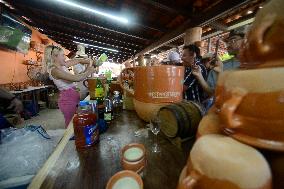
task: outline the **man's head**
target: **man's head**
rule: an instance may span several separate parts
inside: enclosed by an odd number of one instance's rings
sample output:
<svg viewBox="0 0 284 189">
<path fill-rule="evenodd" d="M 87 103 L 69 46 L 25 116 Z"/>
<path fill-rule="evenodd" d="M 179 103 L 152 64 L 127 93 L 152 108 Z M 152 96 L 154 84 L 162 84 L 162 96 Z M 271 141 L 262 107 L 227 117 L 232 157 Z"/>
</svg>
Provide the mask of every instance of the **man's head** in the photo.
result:
<svg viewBox="0 0 284 189">
<path fill-rule="evenodd" d="M 238 55 L 239 53 L 239 51 L 242 45 L 245 34 L 244 30 L 238 29 L 240 30 L 234 29 L 236 30 L 231 30 L 228 37 L 225 40 L 225 41 L 227 44 L 228 53 L 232 55 Z"/>
<path fill-rule="evenodd" d="M 191 44 L 191 45 L 184 46 L 183 49 L 182 61 L 184 66 L 189 67 L 193 65 L 196 58 L 197 59 L 201 59 L 200 50 L 196 45 Z"/>
</svg>

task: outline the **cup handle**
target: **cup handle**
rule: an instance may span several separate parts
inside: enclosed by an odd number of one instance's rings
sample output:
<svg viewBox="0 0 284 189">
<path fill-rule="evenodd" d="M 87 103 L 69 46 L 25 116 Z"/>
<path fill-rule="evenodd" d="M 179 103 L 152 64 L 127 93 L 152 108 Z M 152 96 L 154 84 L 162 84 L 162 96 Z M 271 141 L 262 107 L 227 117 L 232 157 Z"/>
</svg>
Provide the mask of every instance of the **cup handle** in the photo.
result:
<svg viewBox="0 0 284 189">
<path fill-rule="evenodd" d="M 246 96 L 247 92 L 245 89 L 239 88 L 237 88 L 232 91 L 232 97 L 223 104 L 221 108 L 220 115 L 226 125 L 226 127 L 231 128 L 235 128 L 239 126 L 240 125 L 238 121 L 236 120 L 234 120 L 234 114 L 236 110 L 240 104 L 243 98 Z"/>
<path fill-rule="evenodd" d="M 87 88 L 88 88 L 88 80 L 87 79 L 83 81 L 83 85 Z"/>
<path fill-rule="evenodd" d="M 127 88 L 122 84 L 124 84 L 124 80 L 123 79 L 122 74 L 128 70 L 133 70 L 134 74 L 136 73 L 134 72 L 133 68 L 126 68 L 122 70 L 120 74 L 119 81 L 121 88 L 129 93 L 134 96 L 134 91 Z"/>
<path fill-rule="evenodd" d="M 194 189 L 194 187 L 197 183 L 198 181 L 201 177 L 202 176 L 195 171 L 191 171 L 189 175 L 185 178 L 182 181 L 182 188 L 179 189 Z"/>
</svg>

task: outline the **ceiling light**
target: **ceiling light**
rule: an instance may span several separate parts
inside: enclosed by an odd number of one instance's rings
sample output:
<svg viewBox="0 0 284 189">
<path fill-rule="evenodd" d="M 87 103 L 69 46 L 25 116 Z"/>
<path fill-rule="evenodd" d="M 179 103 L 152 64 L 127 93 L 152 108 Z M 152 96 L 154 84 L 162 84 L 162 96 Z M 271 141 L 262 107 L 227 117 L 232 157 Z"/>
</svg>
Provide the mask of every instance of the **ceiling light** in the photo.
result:
<svg viewBox="0 0 284 189">
<path fill-rule="evenodd" d="M 102 47 L 89 44 L 79 42 L 75 41 L 73 41 L 74 43 L 79 44 L 80 44 L 92 47 L 96 47 L 97 48 L 106 50 L 116 52 L 120 52 L 118 50 L 109 48 Z"/>
<path fill-rule="evenodd" d="M 122 23 L 127 24 L 128 22 L 128 20 L 127 19 L 122 17 L 116 16 L 106 13 L 100 11 L 95 9 L 86 7 L 73 2 L 72 2 L 65 0 L 55 0 L 58 1 L 67 5 L 72 6 L 70 7 L 75 7 L 89 12 L 103 16 L 104 16 L 111 19 L 122 22 Z"/>
<path fill-rule="evenodd" d="M 252 12 L 254 11 L 250 10 L 246 12 L 248 13 L 246 14 L 249 14 L 254 13 Z"/>
</svg>

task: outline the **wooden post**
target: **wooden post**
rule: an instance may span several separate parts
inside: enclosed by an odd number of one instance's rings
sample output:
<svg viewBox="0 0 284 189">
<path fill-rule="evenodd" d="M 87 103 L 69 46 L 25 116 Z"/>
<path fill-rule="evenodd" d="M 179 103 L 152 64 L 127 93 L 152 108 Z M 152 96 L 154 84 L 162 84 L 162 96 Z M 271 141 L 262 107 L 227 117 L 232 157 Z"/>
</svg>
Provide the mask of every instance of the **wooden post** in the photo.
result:
<svg viewBox="0 0 284 189">
<path fill-rule="evenodd" d="M 145 66 L 144 61 L 144 56 L 143 55 L 139 55 L 138 58 L 138 66 Z"/>
<path fill-rule="evenodd" d="M 195 44 L 195 42 L 201 42 L 202 28 L 200 27 L 193 27 L 195 28 L 191 28 L 187 30 L 186 30 L 184 38 L 184 45 Z"/>
</svg>

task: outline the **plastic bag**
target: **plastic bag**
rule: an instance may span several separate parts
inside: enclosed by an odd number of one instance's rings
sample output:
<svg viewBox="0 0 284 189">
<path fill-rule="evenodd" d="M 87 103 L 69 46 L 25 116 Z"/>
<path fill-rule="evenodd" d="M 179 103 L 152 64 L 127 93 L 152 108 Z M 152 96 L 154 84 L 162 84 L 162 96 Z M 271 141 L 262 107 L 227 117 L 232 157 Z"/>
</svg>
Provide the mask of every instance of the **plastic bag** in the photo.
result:
<svg viewBox="0 0 284 189">
<path fill-rule="evenodd" d="M 61 137 L 61 135 L 55 136 L 49 136 L 44 129 L 40 126 L 28 126 L 21 129 L 10 128 L 1 130 L 0 159 L 0 182 L 4 180 L 27 175 L 35 175 L 42 166 L 49 156 L 53 151 Z"/>
</svg>

